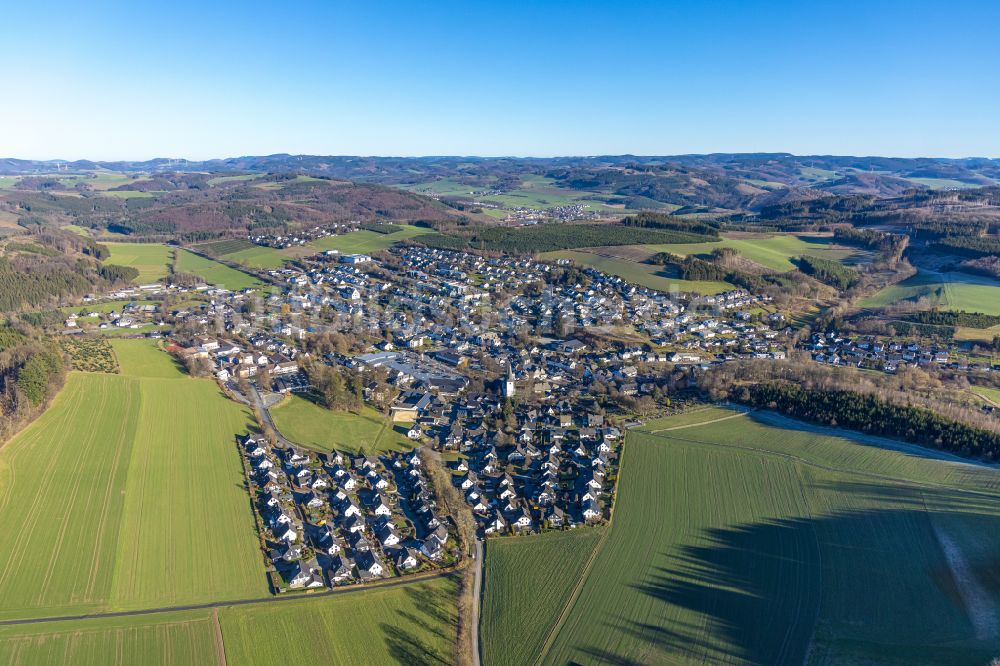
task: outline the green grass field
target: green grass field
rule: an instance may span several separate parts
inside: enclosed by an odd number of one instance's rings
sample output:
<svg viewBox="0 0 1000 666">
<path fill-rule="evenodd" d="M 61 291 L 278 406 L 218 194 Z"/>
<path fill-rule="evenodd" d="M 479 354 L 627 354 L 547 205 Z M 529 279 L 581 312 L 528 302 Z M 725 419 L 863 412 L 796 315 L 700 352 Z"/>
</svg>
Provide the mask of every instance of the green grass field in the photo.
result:
<svg viewBox="0 0 1000 666">
<path fill-rule="evenodd" d="M 735 289 L 730 283 L 711 281 L 693 281 L 667 276 L 662 266 L 642 263 L 623 258 L 598 254 L 593 252 L 573 250 L 558 251 L 542 253 L 539 257 L 552 261 L 559 259 L 571 259 L 578 265 L 591 267 L 608 274 L 617 276 L 641 286 L 666 292 L 676 291 L 703 294 L 714 294 Z"/>
<path fill-rule="evenodd" d="M 207 183 L 211 186 L 232 182 L 236 182 L 253 180 L 262 177 L 262 174 L 246 174 L 242 175 L 221 176 L 208 179 Z"/>
<path fill-rule="evenodd" d="M 135 267 L 139 272 L 136 282 L 144 284 L 154 282 L 168 275 L 173 249 L 163 244 L 150 244 L 105 242 L 110 251 L 110 256 L 106 259 L 105 263 Z"/>
<path fill-rule="evenodd" d="M 99 192 L 101 196 L 124 199 L 141 198 L 151 198 L 166 193 L 162 191 L 120 190 L 108 190 Z"/>
<path fill-rule="evenodd" d="M 953 179 L 941 178 L 915 178 L 911 177 L 905 179 L 912 182 L 926 186 L 932 189 L 967 189 L 980 187 L 977 185 Z"/>
<path fill-rule="evenodd" d="M 279 250 L 274 248 L 255 245 L 245 238 L 230 239 L 199 244 L 193 247 L 212 256 L 221 257 L 230 262 L 234 262 L 252 268 L 258 268 L 267 269 L 280 267 L 290 259 L 281 254 Z"/>
<path fill-rule="evenodd" d="M 178 371 L 169 356 L 146 341 L 113 341 L 122 375 L 71 373 L 63 390 L 41 417 L 0 450 L 0 528 L 6 536 L 0 542 L 0 618 L 32 617 L 268 595 L 268 590 L 234 441 L 249 425 L 249 412 L 224 397 L 212 381 L 189 379 Z"/>
<path fill-rule="evenodd" d="M 938 273 L 920 270 L 917 274 L 899 283 L 889 286 L 861 302 L 861 307 L 882 307 L 906 300 L 920 302 L 946 309 L 1000 315 L 1000 281 L 986 277 L 957 272 L 947 273 Z"/>
<path fill-rule="evenodd" d="M 289 258 L 283 255 L 280 250 L 273 248 L 262 246 L 255 246 L 255 247 L 221 255 L 227 260 L 252 268 L 264 269 L 279 268 L 287 262 Z"/>
<path fill-rule="evenodd" d="M 154 666 L 171 666 L 207 664 L 218 664 L 211 611 L 201 610 L 138 617 L 108 618 L 29 625 L 0 627 L 0 662 L 13 666 L 41 666 L 51 664 L 72 664 L 82 666 L 105 666 L 109 664 L 138 664 Z"/>
<path fill-rule="evenodd" d="M 233 291 L 237 291 L 247 288 L 258 288 L 264 285 L 253 276 L 220 263 L 182 249 L 178 249 L 175 271 L 191 273 L 202 277 L 207 283 Z"/>
<path fill-rule="evenodd" d="M 125 617 L 89 619 L 0 627 L 0 662 L 18 666 L 39 666 L 51 664 L 78 664 L 82 666 L 103 666 L 107 664 L 181 666 L 221 665 L 238 666 L 278 662 L 290 657 L 293 662 L 333 664 L 348 663 L 452 663 L 456 616 L 455 597 L 457 584 L 451 579 L 441 579 L 386 589 L 370 589 L 332 597 L 307 597 L 275 604 L 265 603 L 219 608 L 219 633 L 215 629 L 212 610 L 205 609 Z"/>
<path fill-rule="evenodd" d="M 1000 406 L 1000 389 L 981 386 L 973 386 L 971 389 L 974 393 L 987 399 L 992 404 Z"/>
<path fill-rule="evenodd" d="M 184 664 L 215 664 L 215 639 L 209 610 L 158 615 L 153 618 L 117 618 L 0 628 L 0 661 L 6 664 L 30 666 L 45 664 L 78 664 L 82 666 L 103 666 L 107 664 L 145 664 L 169 666 Z"/>
<path fill-rule="evenodd" d="M 655 252 L 669 252 L 680 256 L 709 254 L 716 248 L 731 247 L 748 259 L 774 271 L 785 272 L 792 270 L 796 267 L 792 260 L 805 254 L 841 261 L 853 254 L 854 250 L 838 246 L 832 244 L 832 239 L 821 237 L 791 234 L 783 234 L 750 236 L 742 234 L 724 237 L 721 241 L 708 243 L 651 245 L 647 247 Z"/>
<path fill-rule="evenodd" d="M 539 650 L 540 663 L 688 663 L 770 664 L 812 662 L 847 664 L 876 663 L 910 664 L 985 663 L 1000 650 L 1000 594 L 993 575 L 1000 548 L 1000 470 L 931 458 L 937 453 L 904 446 L 899 450 L 858 443 L 833 433 L 764 413 L 699 424 L 692 411 L 672 421 L 664 418 L 628 435 L 612 525 L 585 574 L 570 566 L 554 574 L 566 585 L 582 579 L 576 599 Z M 536 626 L 522 635 L 484 636 L 485 644 L 496 645 L 498 662 L 517 662 L 523 642 L 534 646 Z M 535 597 L 528 572 L 501 587 L 506 603 L 528 607 Z M 714 409 L 701 417 L 726 415 Z"/>
<path fill-rule="evenodd" d="M 281 403 L 270 410 L 273 421 L 282 434 L 290 440 L 308 448 L 326 452 L 334 448 L 354 452 L 364 449 L 367 453 L 412 449 L 413 443 L 405 437 L 405 432 L 400 432 L 377 411 L 365 405 L 359 414 L 331 411 L 295 394 L 286 397 Z"/>
<path fill-rule="evenodd" d="M 572 591 L 573 586 L 605 529 L 595 528 L 561 532 L 551 532 L 538 536 L 517 537 L 489 540 L 486 545 L 483 602 L 481 626 L 483 661 L 490 666 L 504 664 L 514 666 L 531 663 L 541 647 L 549 630 Z M 530 594 L 509 595 L 509 590 L 530 590 Z"/>
<path fill-rule="evenodd" d="M 330 250 L 337 250 L 343 253 L 371 253 L 387 249 L 398 242 L 422 234 L 433 233 L 429 229 L 402 224 L 400 230 L 389 234 L 382 234 L 363 229 L 340 235 L 322 237 L 308 243 L 302 248 L 291 248 L 280 253 L 290 257 L 303 255 L 304 251 L 315 253 Z"/>
<path fill-rule="evenodd" d="M 457 617 L 455 606 L 456 583 L 451 579 L 439 579 L 388 589 L 371 589 L 345 595 L 281 603 L 244 606 L 223 609 L 220 614 L 228 666 L 284 663 L 343 664 L 454 664 L 453 647 Z"/>
</svg>

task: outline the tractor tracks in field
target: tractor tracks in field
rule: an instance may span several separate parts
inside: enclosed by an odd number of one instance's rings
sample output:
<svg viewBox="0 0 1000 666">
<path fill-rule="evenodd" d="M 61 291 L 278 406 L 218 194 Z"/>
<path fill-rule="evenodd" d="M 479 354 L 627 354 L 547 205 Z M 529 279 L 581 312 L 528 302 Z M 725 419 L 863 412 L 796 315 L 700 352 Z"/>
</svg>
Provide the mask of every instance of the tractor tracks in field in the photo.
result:
<svg viewBox="0 0 1000 666">
<path fill-rule="evenodd" d="M 619 464 L 618 485 L 615 490 L 615 498 L 612 504 L 608 522 L 580 572 L 579 578 L 567 600 L 563 605 L 557 620 L 549 629 L 538 655 L 534 662 L 534 666 L 539 666 L 548 654 L 564 624 L 576 603 L 588 578 L 590 572 L 612 529 L 615 509 L 620 498 L 621 489 L 620 485 L 623 474 L 626 447 L 623 446 Z"/>
<path fill-rule="evenodd" d="M 240 606 L 310 600 L 332 596 L 364 593 L 371 590 L 380 590 L 455 576 L 454 569 L 423 574 L 416 574 L 390 579 L 377 583 L 361 584 L 318 591 L 284 596 L 260 597 L 182 605 L 158 607 L 132 610 L 100 612 L 72 615 L 0 620 L 0 626 L 13 626 L 107 618 L 115 618 L 152 615 L 175 612 L 212 609 L 216 611 L 221 608 Z"/>
</svg>

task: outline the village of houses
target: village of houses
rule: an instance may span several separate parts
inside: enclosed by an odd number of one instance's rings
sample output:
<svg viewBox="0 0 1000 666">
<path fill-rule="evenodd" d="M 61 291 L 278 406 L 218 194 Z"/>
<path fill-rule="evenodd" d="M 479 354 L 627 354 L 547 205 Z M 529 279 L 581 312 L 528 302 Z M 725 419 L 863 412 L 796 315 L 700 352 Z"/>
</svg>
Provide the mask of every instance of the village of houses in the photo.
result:
<svg viewBox="0 0 1000 666">
<path fill-rule="evenodd" d="M 245 390 L 248 381 L 264 395 L 311 390 L 303 359 L 382 379 L 365 387 L 366 401 L 390 394 L 388 418 L 405 426 L 415 451 L 377 455 L 311 451 L 289 442 L 246 437 L 239 441 L 274 590 L 344 585 L 449 566 L 460 556 L 454 518 L 442 512 L 418 451 L 427 446 L 448 455 L 454 482 L 475 518 L 479 538 L 581 527 L 607 520 L 614 497 L 624 428 L 634 423 L 636 404 L 664 404 L 663 397 L 709 365 L 736 358 L 782 359 L 792 347 L 786 318 L 771 307 L 769 298 L 738 290 L 714 296 L 667 295 L 597 271 L 524 258 L 484 256 L 458 251 L 404 244 L 373 257 L 326 252 L 265 274 L 270 282 L 284 287 L 265 296 L 204 285 L 188 291 L 171 285 L 120 292 L 107 297 L 161 297 L 195 291 L 201 299 L 170 310 L 130 306 L 97 316 L 103 326 L 126 318 L 127 326 L 158 324 L 152 335 L 169 334 L 171 350 L 187 361 L 198 358 L 233 395 Z M 830 350 L 882 353 L 862 342 L 816 339 L 808 343 L 816 361 L 829 362 Z M 308 337 L 332 331 L 348 337 L 353 351 L 309 352 Z M 616 340 L 612 333 L 625 328 L 633 335 Z M 918 362 L 928 359 L 923 350 L 911 350 Z"/>
</svg>

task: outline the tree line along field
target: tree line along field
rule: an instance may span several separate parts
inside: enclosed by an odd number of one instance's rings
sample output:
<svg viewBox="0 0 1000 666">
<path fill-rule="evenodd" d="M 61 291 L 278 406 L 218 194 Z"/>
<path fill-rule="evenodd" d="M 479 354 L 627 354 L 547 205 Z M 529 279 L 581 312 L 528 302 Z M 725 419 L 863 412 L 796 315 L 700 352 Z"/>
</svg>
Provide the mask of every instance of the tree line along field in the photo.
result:
<svg viewBox="0 0 1000 666">
<path fill-rule="evenodd" d="M 234 440 L 250 426 L 248 411 L 225 398 L 212 381 L 188 379 L 173 366 L 168 355 L 144 340 L 113 341 L 122 374 L 71 373 L 63 390 L 40 418 L 0 449 L 0 528 L 6 536 L 0 542 L 0 619 L 47 616 L 268 595 L 268 591 Z"/>
<path fill-rule="evenodd" d="M 589 568 L 582 572 L 574 565 L 554 573 L 566 586 L 582 579 L 577 595 L 553 617 L 536 663 L 802 663 L 985 663 L 1000 650 L 1000 593 L 992 576 L 1000 551 L 1000 470 L 925 456 L 920 449 L 857 436 L 868 444 L 778 418 L 707 413 L 682 415 L 676 424 L 664 419 L 628 434 L 622 466 L 620 490 L 607 536 L 599 542 Z M 491 612 L 491 593 L 515 607 L 531 607 L 533 571 L 554 557 L 542 538 L 517 555 L 522 577 L 503 577 L 509 562 L 500 548 L 487 557 L 484 617 Z M 497 646 L 488 663 L 515 663 L 522 638 L 489 634 L 494 628 L 484 621 L 484 644 Z M 534 645 L 536 634 L 528 631 L 522 640 Z"/>
<path fill-rule="evenodd" d="M 335 448 L 342 451 L 357 453 L 362 450 L 369 454 L 380 454 L 391 451 L 412 449 L 413 443 L 380 413 L 368 406 L 363 407 L 359 413 L 331 411 L 306 398 L 292 394 L 270 410 L 271 417 L 279 431 L 290 440 L 307 448 L 327 452 Z"/>
</svg>

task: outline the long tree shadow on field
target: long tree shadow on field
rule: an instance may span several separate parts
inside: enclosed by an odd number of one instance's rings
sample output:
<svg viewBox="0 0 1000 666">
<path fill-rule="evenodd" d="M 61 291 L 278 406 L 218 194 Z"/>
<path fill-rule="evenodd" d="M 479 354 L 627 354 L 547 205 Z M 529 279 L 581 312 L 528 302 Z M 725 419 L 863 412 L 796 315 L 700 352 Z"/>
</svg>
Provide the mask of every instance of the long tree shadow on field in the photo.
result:
<svg viewBox="0 0 1000 666">
<path fill-rule="evenodd" d="M 695 542 L 662 554 L 633 588 L 658 602 L 640 618 L 617 617 L 607 623 L 620 650 L 610 650 L 607 643 L 580 648 L 590 659 L 586 663 L 639 664 L 685 661 L 708 663 L 803 664 L 816 628 L 822 603 L 825 631 L 874 644 L 929 644 L 968 639 L 985 630 L 987 647 L 1000 649 L 1000 610 L 994 572 L 1000 568 L 1000 552 L 968 553 L 967 562 L 973 581 L 959 581 L 939 541 L 941 531 L 962 530 L 959 520 L 982 521 L 982 528 L 1000 529 L 1000 500 L 954 491 L 860 483 L 820 484 L 809 490 L 846 493 L 855 508 L 815 518 L 784 518 L 707 530 Z M 966 611 L 970 585 L 977 591 L 985 590 L 994 615 Z"/>
<path fill-rule="evenodd" d="M 379 627 L 391 655 L 396 662 L 402 665 L 426 665 L 451 664 L 453 660 L 450 650 L 441 646 L 450 646 L 456 638 L 456 603 L 457 585 L 451 585 L 441 588 L 418 585 L 402 589 L 416 612 L 398 611 L 394 614 L 400 621 L 394 624 L 381 623 Z"/>
</svg>

